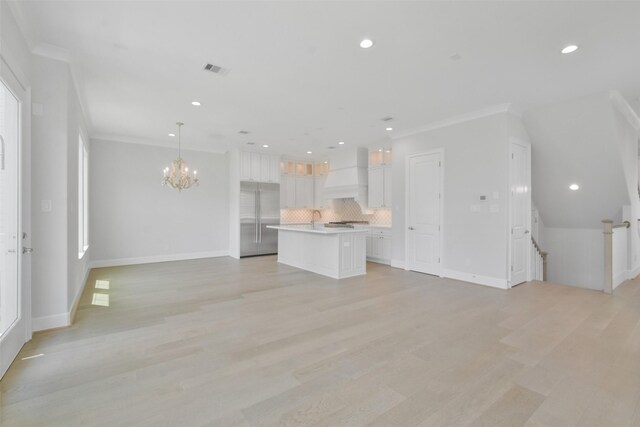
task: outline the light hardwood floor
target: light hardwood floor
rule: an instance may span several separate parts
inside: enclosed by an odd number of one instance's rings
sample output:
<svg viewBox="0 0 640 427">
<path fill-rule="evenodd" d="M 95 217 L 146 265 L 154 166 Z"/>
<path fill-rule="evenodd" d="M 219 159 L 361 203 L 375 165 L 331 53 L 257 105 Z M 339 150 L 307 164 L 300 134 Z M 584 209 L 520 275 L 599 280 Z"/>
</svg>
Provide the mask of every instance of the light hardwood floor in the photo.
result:
<svg viewBox="0 0 640 427">
<path fill-rule="evenodd" d="M 369 264 L 367 276 L 338 281 L 277 264 L 273 256 L 239 260 L 221 258 L 93 270 L 81 301 L 74 326 L 67 329 L 34 335 L 0 383 L 0 426 L 209 426 L 302 425 L 325 426 L 640 426 L 640 282 L 627 282 L 616 290 L 615 296 L 570 287 L 533 282 L 505 291 Z M 109 307 L 93 305 L 94 293 L 109 294 Z M 110 290 L 94 289 L 96 279 L 109 280 Z M 41 357 L 21 360 L 41 353 Z"/>
</svg>

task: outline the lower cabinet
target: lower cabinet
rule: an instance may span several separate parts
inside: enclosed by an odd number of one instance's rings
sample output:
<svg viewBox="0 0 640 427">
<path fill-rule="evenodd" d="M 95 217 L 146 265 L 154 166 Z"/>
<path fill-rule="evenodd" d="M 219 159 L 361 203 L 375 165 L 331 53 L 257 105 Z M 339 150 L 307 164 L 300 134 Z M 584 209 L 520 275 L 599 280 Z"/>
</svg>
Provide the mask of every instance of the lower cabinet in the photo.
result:
<svg viewBox="0 0 640 427">
<path fill-rule="evenodd" d="M 367 259 L 368 261 L 386 264 L 390 264 L 391 262 L 392 238 L 391 229 L 371 228 L 370 232 L 367 237 L 366 247 Z"/>
</svg>

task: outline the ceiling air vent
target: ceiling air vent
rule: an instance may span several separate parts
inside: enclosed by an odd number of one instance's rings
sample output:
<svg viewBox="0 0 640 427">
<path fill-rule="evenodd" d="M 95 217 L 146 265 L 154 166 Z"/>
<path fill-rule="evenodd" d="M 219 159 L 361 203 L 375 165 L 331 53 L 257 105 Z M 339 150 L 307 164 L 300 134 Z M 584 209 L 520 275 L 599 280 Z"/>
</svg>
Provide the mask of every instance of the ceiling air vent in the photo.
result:
<svg viewBox="0 0 640 427">
<path fill-rule="evenodd" d="M 393 120 L 393 117 L 385 117 L 381 119 L 382 121 L 387 122 L 388 122 Z"/>
<path fill-rule="evenodd" d="M 219 75 L 226 75 L 228 74 L 230 70 L 219 66 L 208 63 L 204 65 L 203 70 L 206 71 Z"/>
<path fill-rule="evenodd" d="M 243 130 L 241 130 L 237 133 L 245 135 L 249 134 L 249 131 Z"/>
</svg>

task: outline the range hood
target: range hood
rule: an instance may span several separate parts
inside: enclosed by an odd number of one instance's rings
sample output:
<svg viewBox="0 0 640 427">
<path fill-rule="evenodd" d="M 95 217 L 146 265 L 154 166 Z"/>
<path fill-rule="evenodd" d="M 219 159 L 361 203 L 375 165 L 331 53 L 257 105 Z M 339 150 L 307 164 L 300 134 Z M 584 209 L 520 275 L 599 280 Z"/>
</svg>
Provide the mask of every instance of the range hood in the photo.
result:
<svg viewBox="0 0 640 427">
<path fill-rule="evenodd" d="M 354 199 L 360 206 L 363 212 L 368 209 L 368 150 L 365 148 L 351 148 L 336 152 L 330 159 L 330 170 L 327 176 L 324 188 L 324 195 L 326 199 L 336 200 L 339 199 Z"/>
</svg>

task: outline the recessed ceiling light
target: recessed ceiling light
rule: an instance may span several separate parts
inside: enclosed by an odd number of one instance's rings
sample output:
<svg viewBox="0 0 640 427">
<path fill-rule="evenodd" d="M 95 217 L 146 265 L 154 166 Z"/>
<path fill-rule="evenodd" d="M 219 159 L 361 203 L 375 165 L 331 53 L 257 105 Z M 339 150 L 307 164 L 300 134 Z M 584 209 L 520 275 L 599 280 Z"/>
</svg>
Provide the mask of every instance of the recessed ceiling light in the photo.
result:
<svg viewBox="0 0 640 427">
<path fill-rule="evenodd" d="M 373 46 L 373 41 L 369 39 L 363 39 L 360 43 L 360 47 L 364 49 L 367 49 Z"/>
<path fill-rule="evenodd" d="M 307 154 L 312 154 L 312 151 L 307 151 Z"/>
<path fill-rule="evenodd" d="M 391 127 L 387 127 L 386 129 L 387 131 L 391 131 L 394 129 Z"/>
<path fill-rule="evenodd" d="M 571 184 L 569 187 L 570 190 L 575 191 L 579 189 L 580 188 L 578 184 Z"/>
<path fill-rule="evenodd" d="M 560 53 L 567 54 L 577 51 L 579 47 L 576 45 L 568 45 L 562 49 Z"/>
<path fill-rule="evenodd" d="M 173 137 L 175 137 L 175 134 L 173 133 L 169 133 L 168 136 Z"/>
<path fill-rule="evenodd" d="M 267 144 L 263 144 L 262 147 L 265 148 L 269 148 L 269 145 Z"/>
<path fill-rule="evenodd" d="M 253 142 L 247 142 L 247 145 L 255 145 L 255 143 Z"/>
<path fill-rule="evenodd" d="M 343 145 L 346 143 L 343 141 L 338 142 L 339 145 Z"/>
<path fill-rule="evenodd" d="M 201 103 L 197 101 L 193 101 L 191 104 L 194 106 L 200 106 L 201 104 Z"/>
<path fill-rule="evenodd" d="M 384 150 L 381 148 L 379 148 L 378 151 L 381 152 Z"/>
</svg>

